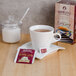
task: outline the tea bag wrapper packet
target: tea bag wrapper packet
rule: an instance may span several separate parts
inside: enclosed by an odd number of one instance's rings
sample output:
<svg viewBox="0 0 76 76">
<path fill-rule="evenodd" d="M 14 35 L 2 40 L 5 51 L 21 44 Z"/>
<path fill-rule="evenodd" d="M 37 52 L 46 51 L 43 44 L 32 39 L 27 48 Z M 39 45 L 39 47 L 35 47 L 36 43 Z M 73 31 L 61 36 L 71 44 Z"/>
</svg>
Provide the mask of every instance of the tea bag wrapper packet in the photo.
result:
<svg viewBox="0 0 76 76">
<path fill-rule="evenodd" d="M 58 51 L 59 49 L 63 49 L 62 50 L 66 48 L 58 46 L 52 44 L 50 47 L 51 48 L 46 49 L 48 48 L 40 48 L 39 50 L 35 50 L 35 58 L 40 59 L 42 59 L 48 55 Z M 18 50 L 21 49 L 32 49 L 32 44 L 33 43 L 30 42 L 26 43 L 19 47 Z"/>
<path fill-rule="evenodd" d="M 76 1 L 72 1 L 68 0 L 69 1 L 65 0 L 67 1 L 63 0 L 58 2 L 55 4 L 55 31 L 61 34 L 62 35 L 62 39 L 60 41 L 68 43 L 75 43 L 76 41 Z"/>
<path fill-rule="evenodd" d="M 35 50 L 31 49 L 18 49 L 17 52 L 14 62 L 17 63 L 30 64 L 34 63 L 35 55 Z"/>
</svg>

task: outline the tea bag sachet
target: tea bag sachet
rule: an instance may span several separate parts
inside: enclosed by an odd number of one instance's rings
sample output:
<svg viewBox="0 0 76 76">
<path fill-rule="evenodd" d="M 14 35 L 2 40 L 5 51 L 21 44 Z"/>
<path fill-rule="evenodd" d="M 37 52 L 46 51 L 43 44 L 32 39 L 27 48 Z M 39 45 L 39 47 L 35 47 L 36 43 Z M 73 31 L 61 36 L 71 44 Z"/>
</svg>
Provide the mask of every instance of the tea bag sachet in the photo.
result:
<svg viewBox="0 0 76 76">
<path fill-rule="evenodd" d="M 37 51 L 36 56 L 36 58 L 41 59 L 42 59 L 46 56 L 48 55 L 56 52 L 60 49 L 66 49 L 63 47 L 57 46 L 52 44 L 50 48 L 45 49 L 45 47 L 43 50 L 45 51 L 40 52 Z M 39 50 L 40 51 L 43 49 L 41 47 Z"/>
</svg>

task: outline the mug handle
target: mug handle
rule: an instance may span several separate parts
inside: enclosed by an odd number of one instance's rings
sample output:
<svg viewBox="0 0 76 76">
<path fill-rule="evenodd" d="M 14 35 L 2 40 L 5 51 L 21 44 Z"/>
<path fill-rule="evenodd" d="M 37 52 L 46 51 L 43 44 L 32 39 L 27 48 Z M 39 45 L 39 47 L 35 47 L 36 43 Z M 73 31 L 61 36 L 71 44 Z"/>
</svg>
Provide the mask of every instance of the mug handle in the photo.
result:
<svg viewBox="0 0 76 76">
<path fill-rule="evenodd" d="M 59 33 L 54 33 L 52 41 L 52 43 L 56 42 L 61 40 L 61 34 Z M 57 36 L 58 36 L 58 37 L 57 38 Z"/>
</svg>

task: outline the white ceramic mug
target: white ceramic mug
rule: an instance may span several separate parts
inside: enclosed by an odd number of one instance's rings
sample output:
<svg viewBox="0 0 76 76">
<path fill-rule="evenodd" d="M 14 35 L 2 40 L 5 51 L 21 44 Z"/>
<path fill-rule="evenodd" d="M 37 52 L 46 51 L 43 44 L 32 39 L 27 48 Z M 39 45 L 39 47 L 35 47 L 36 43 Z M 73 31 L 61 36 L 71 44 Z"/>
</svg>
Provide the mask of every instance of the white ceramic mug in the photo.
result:
<svg viewBox="0 0 76 76">
<path fill-rule="evenodd" d="M 36 25 L 32 26 L 29 28 L 30 32 L 31 40 L 33 49 L 38 50 L 41 48 L 46 48 L 50 47 L 51 44 L 60 40 L 61 39 L 61 35 L 58 33 L 52 33 L 54 32 L 54 28 L 50 26 L 46 25 Z M 38 29 L 42 29 L 51 30 L 48 32 L 40 32 L 34 31 Z M 58 36 L 60 38 L 55 37 Z"/>
</svg>

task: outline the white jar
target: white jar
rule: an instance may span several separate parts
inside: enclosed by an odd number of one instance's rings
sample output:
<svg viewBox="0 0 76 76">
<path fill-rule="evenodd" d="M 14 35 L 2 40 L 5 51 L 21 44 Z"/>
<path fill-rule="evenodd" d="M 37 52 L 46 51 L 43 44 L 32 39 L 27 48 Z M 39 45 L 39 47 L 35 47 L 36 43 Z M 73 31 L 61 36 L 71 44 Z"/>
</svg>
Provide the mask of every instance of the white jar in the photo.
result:
<svg viewBox="0 0 76 76">
<path fill-rule="evenodd" d="M 4 42 L 11 43 L 15 43 L 19 41 L 20 41 L 21 35 L 21 29 L 18 24 L 4 24 L 2 28 L 2 39 Z"/>
</svg>

